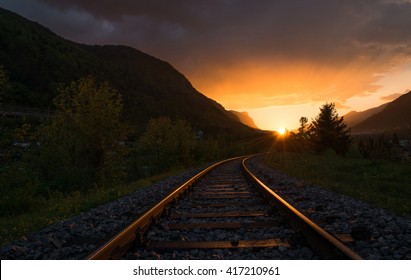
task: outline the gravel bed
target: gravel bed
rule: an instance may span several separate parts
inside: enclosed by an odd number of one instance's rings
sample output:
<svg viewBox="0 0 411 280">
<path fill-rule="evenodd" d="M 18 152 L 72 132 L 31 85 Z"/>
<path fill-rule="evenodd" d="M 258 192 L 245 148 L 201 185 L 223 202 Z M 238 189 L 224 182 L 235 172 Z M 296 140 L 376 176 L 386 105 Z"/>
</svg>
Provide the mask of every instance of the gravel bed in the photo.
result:
<svg viewBox="0 0 411 280">
<path fill-rule="evenodd" d="M 253 173 L 265 183 L 269 187 L 309 218 L 331 233 L 334 234 L 349 234 L 354 238 L 354 242 L 346 244 L 365 259 L 370 259 L 377 260 L 382 259 L 386 260 L 411 259 L 411 217 L 404 217 L 396 215 L 385 209 L 378 208 L 368 203 L 354 199 L 345 195 L 339 194 L 333 191 L 307 184 L 302 181 L 265 166 L 257 157 L 248 161 L 247 165 Z"/>
<path fill-rule="evenodd" d="M 57 223 L 35 233 L 31 234 L 25 238 L 11 242 L 0 249 L 0 259 L 81 259 L 85 257 L 89 254 L 101 244 L 149 209 L 163 198 L 189 179 L 202 170 L 202 168 L 197 168 L 186 172 L 176 176 L 171 177 L 141 189 L 132 194 L 93 209 L 66 220 Z"/>
</svg>

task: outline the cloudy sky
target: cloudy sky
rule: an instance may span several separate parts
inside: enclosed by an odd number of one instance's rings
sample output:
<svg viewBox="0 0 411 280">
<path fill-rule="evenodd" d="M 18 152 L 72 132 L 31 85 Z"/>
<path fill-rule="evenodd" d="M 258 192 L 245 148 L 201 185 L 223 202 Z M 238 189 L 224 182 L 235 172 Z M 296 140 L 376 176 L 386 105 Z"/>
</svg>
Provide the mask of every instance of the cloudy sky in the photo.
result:
<svg viewBox="0 0 411 280">
<path fill-rule="evenodd" d="M 247 110 L 261 128 L 277 130 L 281 125 L 291 129 L 296 127 L 300 116 L 314 117 L 318 112 L 318 107 L 325 102 L 335 102 L 341 115 L 351 110 L 364 110 L 391 100 L 411 87 L 411 1 L 399 0 L 175 0 L 98 0 L 94 1 L 70 0 L 0 0 L 0 6 L 9 9 L 46 26 L 61 36 L 74 41 L 91 44 L 126 44 L 169 62 L 185 75 L 200 92 L 216 100 L 228 109 Z"/>
</svg>

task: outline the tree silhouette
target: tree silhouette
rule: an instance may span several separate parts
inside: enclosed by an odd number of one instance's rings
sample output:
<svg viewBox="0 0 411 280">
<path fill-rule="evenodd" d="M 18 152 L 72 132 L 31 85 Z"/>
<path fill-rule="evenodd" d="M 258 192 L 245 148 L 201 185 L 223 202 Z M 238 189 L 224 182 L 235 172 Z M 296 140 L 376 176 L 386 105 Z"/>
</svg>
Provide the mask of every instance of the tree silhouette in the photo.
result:
<svg viewBox="0 0 411 280">
<path fill-rule="evenodd" d="M 312 122 L 309 129 L 310 136 L 310 140 L 315 151 L 322 152 L 329 148 L 333 149 L 337 154 L 341 155 L 345 155 L 348 150 L 349 146 L 351 142 L 350 131 L 343 117 L 339 117 L 335 108 L 335 103 L 325 103 L 320 109 L 320 113 Z"/>
<path fill-rule="evenodd" d="M 300 127 L 298 129 L 298 134 L 297 134 L 299 138 L 306 139 L 307 137 L 307 130 L 308 118 L 306 117 L 301 117 L 299 121 L 300 125 Z"/>
</svg>

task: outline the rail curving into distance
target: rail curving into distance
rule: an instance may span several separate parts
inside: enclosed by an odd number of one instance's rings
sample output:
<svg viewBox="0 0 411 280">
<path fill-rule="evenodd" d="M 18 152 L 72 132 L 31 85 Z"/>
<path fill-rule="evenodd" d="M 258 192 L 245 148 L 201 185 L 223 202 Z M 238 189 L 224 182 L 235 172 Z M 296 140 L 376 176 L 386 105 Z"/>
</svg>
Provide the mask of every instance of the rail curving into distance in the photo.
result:
<svg viewBox="0 0 411 280">
<path fill-rule="evenodd" d="M 272 206 L 286 219 L 296 233 L 299 241 L 307 245 L 320 257 L 324 259 L 362 259 L 359 255 L 354 252 L 335 237 L 324 230 L 293 207 L 273 191 L 261 182 L 246 166 L 246 161 L 254 156 L 243 156 L 230 159 L 219 162 L 203 170 L 174 191 L 152 208 L 145 213 L 87 257 L 87 259 L 116 259 L 120 258 L 133 246 L 145 246 L 145 234 L 149 229 L 152 223 L 156 223 L 174 201 L 175 205 L 179 200 L 186 193 L 196 185 L 210 173 L 214 172 L 214 177 L 220 176 L 216 171 L 219 167 L 227 163 L 240 161 L 243 172 L 242 180 L 247 181 L 247 184 L 253 186 L 253 193 L 256 188 L 265 199 Z M 218 241 L 204 242 L 177 242 L 169 241 L 156 243 L 173 249 L 202 248 L 215 248 L 221 246 L 224 248 L 259 247 L 270 246 L 268 247 L 282 246 L 281 240 L 277 239 L 271 239 L 267 240 Z M 224 192 L 220 197 L 227 199 L 231 196 L 237 195 L 232 190 L 229 192 L 218 187 L 211 191 L 204 191 L 201 193 L 203 201 L 212 200 L 218 194 L 218 190 Z M 209 226 L 242 227 L 265 227 L 270 223 L 264 222 L 258 222 L 245 224 L 239 223 L 214 223 Z M 228 212 L 224 213 L 211 213 L 220 217 L 243 215 L 263 215 L 258 212 L 238 213 Z M 242 192 L 238 192 L 237 196 L 247 197 L 254 194 L 250 191 L 244 189 Z M 194 224 L 188 225 L 176 224 L 180 227 L 193 228 L 197 226 L 204 226 L 204 224 Z M 233 182 L 240 177 L 233 178 L 227 175 L 222 175 L 225 181 L 230 180 Z M 195 213 L 194 217 L 210 216 L 210 213 Z M 205 193 L 212 195 L 207 197 Z M 188 213 L 190 216 L 194 213 Z"/>
</svg>

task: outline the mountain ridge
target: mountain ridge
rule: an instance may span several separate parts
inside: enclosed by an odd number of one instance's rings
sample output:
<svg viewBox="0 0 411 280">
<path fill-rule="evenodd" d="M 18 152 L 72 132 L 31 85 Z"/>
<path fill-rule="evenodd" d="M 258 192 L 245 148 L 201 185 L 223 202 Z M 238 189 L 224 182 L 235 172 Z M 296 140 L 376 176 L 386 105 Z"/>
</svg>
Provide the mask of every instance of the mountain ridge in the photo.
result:
<svg viewBox="0 0 411 280">
<path fill-rule="evenodd" d="M 248 112 L 240 112 L 233 110 L 229 110 L 229 112 L 233 114 L 238 120 L 239 121 L 248 126 L 256 129 L 260 129 L 259 128 L 255 123 L 253 119 L 249 116 Z"/>
<path fill-rule="evenodd" d="M 347 123 L 349 127 L 353 127 L 358 124 L 364 121 L 373 115 L 380 112 L 387 106 L 389 102 L 381 105 L 377 107 L 371 108 L 364 111 L 356 112 L 358 111 L 352 111 L 344 115 L 344 119 Z"/>
<path fill-rule="evenodd" d="M 377 133 L 386 131 L 399 130 L 409 130 L 411 127 L 411 91 L 402 95 L 393 101 L 387 103 L 383 110 L 372 115 L 365 120 L 352 127 L 352 133 Z"/>
<path fill-rule="evenodd" d="M 2 96 L 1 103 L 38 108 L 46 108 L 53 107 L 53 98 L 58 95 L 58 89 L 61 83 L 67 84 L 83 77 L 91 75 L 96 77 L 97 81 L 108 81 L 111 86 L 124 96 L 124 120 L 135 128 L 138 133 L 142 132 L 149 119 L 168 115 L 172 119 L 186 119 L 195 130 L 201 130 L 210 134 L 222 134 L 232 138 L 253 134 L 255 130 L 243 124 L 220 104 L 197 91 L 186 77 L 168 63 L 131 47 L 107 45 L 101 46 L 80 44 L 64 39 L 43 26 L 4 9 L 0 8 L 0 64 L 4 66 L 13 90 Z"/>
</svg>

